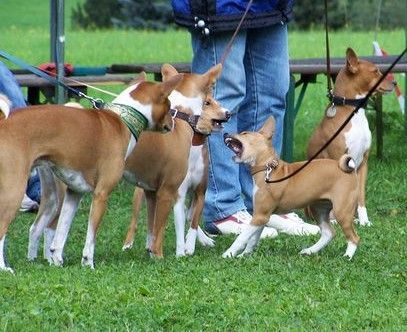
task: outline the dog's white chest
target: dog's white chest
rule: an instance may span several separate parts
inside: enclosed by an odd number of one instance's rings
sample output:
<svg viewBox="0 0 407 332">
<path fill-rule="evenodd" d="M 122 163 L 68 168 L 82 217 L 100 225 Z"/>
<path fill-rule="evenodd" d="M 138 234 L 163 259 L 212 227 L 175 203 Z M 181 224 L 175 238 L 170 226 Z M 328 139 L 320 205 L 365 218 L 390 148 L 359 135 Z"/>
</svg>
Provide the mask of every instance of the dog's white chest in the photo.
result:
<svg viewBox="0 0 407 332">
<path fill-rule="evenodd" d="M 365 109 L 360 109 L 354 116 L 351 121 L 351 127 L 349 131 L 344 134 L 346 146 L 349 153 L 355 161 L 357 167 L 359 167 L 363 159 L 365 152 L 370 149 L 371 143 L 371 133 L 365 113 Z"/>
<path fill-rule="evenodd" d="M 192 146 L 190 151 L 187 179 L 186 179 L 190 185 L 191 186 L 195 187 L 200 183 L 201 183 L 203 175 L 204 175 L 204 164 L 202 152 L 202 147 L 200 146 Z"/>
</svg>

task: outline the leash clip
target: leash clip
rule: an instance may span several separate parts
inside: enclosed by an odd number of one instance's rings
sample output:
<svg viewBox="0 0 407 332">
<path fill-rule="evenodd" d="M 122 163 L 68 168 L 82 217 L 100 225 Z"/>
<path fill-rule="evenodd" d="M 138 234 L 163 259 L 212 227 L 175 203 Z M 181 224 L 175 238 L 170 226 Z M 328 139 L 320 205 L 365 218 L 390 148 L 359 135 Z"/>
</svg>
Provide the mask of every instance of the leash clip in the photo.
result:
<svg viewBox="0 0 407 332">
<path fill-rule="evenodd" d="M 271 176 L 272 172 L 278 165 L 278 161 L 276 160 L 272 160 L 272 161 L 266 164 L 265 177 L 265 182 L 269 183 L 271 180 Z"/>
</svg>

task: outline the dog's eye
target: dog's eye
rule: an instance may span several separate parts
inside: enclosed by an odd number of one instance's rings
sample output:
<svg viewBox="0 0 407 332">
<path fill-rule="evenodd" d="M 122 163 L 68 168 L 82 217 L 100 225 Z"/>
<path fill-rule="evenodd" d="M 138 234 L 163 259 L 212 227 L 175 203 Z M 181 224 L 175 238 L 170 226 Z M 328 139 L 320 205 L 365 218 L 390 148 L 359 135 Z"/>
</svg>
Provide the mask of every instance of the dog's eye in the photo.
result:
<svg viewBox="0 0 407 332">
<path fill-rule="evenodd" d="M 209 106 L 211 104 L 209 100 L 208 102 L 207 99 L 204 103 L 205 106 Z"/>
</svg>

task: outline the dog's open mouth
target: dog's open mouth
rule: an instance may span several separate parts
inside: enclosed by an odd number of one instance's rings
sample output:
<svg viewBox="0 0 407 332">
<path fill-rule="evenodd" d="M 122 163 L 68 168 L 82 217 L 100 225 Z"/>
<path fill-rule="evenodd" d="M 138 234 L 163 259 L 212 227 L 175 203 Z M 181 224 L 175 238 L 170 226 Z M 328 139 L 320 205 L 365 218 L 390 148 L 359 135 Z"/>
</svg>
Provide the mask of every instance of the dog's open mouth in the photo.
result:
<svg viewBox="0 0 407 332">
<path fill-rule="evenodd" d="M 223 125 L 226 121 L 227 123 L 227 119 L 211 119 L 211 123 L 213 128 L 212 130 L 217 131 L 221 131 L 219 130 L 223 129 Z"/>
<path fill-rule="evenodd" d="M 243 146 L 241 142 L 237 139 L 234 138 L 230 135 L 226 133 L 224 135 L 224 141 L 225 145 L 235 153 L 237 157 L 241 157 L 243 150 Z"/>
</svg>

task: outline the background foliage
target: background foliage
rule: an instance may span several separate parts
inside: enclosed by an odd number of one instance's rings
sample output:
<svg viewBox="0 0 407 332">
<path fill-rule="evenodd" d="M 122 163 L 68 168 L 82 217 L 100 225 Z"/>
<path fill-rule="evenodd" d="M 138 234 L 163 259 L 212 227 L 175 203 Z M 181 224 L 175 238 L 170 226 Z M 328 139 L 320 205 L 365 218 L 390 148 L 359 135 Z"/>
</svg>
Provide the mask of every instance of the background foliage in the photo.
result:
<svg viewBox="0 0 407 332">
<path fill-rule="evenodd" d="M 73 11 L 73 25 L 84 28 L 106 28 L 111 27 L 145 29 L 165 29 L 174 25 L 170 1 L 156 0 L 85 0 L 84 5 L 78 5 Z M 346 0 L 329 0 L 328 5 L 329 25 L 331 29 L 350 28 L 357 30 L 362 29 L 375 29 L 378 17 L 379 27 L 383 29 L 391 29 L 403 27 L 406 23 L 407 2 L 396 0 L 360 0 L 356 1 Z M 292 26 L 298 29 L 320 28 L 324 26 L 324 1 L 302 0 L 297 0 L 294 9 L 295 16 Z M 93 8 L 98 8 L 97 12 Z"/>
</svg>

